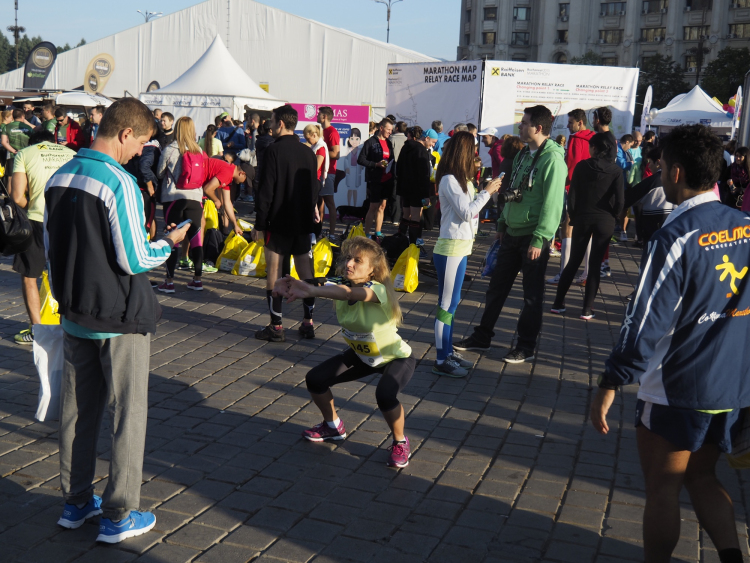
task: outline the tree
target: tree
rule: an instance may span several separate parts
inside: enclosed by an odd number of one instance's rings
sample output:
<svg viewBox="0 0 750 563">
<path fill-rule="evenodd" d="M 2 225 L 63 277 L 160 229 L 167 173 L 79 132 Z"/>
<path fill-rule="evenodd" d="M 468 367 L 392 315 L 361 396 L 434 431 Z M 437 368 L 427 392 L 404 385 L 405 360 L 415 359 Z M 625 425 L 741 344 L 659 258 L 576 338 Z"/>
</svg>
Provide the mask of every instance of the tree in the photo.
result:
<svg viewBox="0 0 750 563">
<path fill-rule="evenodd" d="M 595 66 L 603 64 L 603 60 L 600 55 L 592 51 L 588 51 L 583 55 L 579 57 L 574 57 L 570 59 L 570 64 L 577 65 L 593 65 Z"/>
<path fill-rule="evenodd" d="M 671 57 L 657 54 L 644 60 L 639 76 L 637 91 L 637 98 L 635 124 L 640 122 L 645 94 L 650 84 L 653 88 L 652 108 L 663 108 L 676 96 L 689 90 L 690 86 L 685 82 L 682 69 Z"/>
<path fill-rule="evenodd" d="M 66 44 L 62 46 L 58 46 L 57 49 L 58 54 L 71 50 L 72 48 L 76 48 L 82 46 L 86 44 L 86 41 L 83 37 L 78 44 L 73 47 L 71 47 L 66 41 Z"/>
<path fill-rule="evenodd" d="M 728 99 L 735 95 L 739 86 L 744 82 L 744 77 L 750 68 L 750 51 L 747 47 L 735 48 L 726 47 L 719 52 L 716 59 L 710 62 L 705 69 L 701 83 L 702 88 L 707 92 L 709 96 L 718 98 L 723 103 L 727 103 Z"/>
<path fill-rule="evenodd" d="M 0 73 L 4 73 L 13 68 L 15 68 L 15 52 L 13 46 L 4 33 L 0 33 Z M 13 67 L 9 66 L 11 55 L 13 58 Z"/>
</svg>

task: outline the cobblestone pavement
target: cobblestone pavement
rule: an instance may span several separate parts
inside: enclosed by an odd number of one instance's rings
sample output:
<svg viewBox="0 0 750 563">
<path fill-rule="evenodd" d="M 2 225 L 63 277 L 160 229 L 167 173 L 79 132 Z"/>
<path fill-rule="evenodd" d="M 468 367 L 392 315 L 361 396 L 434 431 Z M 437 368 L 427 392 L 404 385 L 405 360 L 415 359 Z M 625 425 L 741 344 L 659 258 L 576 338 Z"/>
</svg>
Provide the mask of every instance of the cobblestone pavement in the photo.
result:
<svg viewBox="0 0 750 563">
<path fill-rule="evenodd" d="M 141 508 L 156 513 L 155 530 L 112 547 L 95 545 L 96 521 L 71 532 L 55 526 L 61 511 L 56 423 L 34 421 L 38 386 L 31 350 L 13 343 L 12 336 L 26 324 L 18 277 L 11 272 L 9 260 L 0 261 L 0 514 L 0 560 L 26 562 L 206 562 L 286 561 L 493 562 L 538 561 L 609 563 L 640 560 L 643 489 L 633 426 L 635 387 L 620 394 L 611 414 L 609 437 L 598 436 L 587 422 L 591 388 L 618 334 L 625 296 L 633 289 L 640 252 L 628 247 L 612 246 L 612 278 L 603 281 L 595 321 L 546 315 L 535 362 L 508 366 L 501 361 L 511 341 L 522 300 L 518 281 L 498 324 L 491 353 L 467 355 L 477 363 L 466 380 L 440 378 L 431 373 L 436 282 L 423 275 L 417 292 L 400 297 L 406 320 L 402 330 L 420 363 L 402 398 L 414 454 L 408 467 L 398 472 L 385 466 L 391 437 L 375 405 L 375 377 L 337 387 L 333 391 L 350 436 L 341 444 L 314 444 L 301 440 L 301 430 L 321 420 L 303 384 L 306 371 L 344 348 L 330 301 L 318 304 L 316 340 L 297 340 L 296 328 L 302 316 L 299 304 L 285 309 L 288 342 L 275 345 L 255 340 L 252 333 L 267 323 L 263 281 L 220 274 L 204 277 L 205 292 L 186 291 L 187 273 L 178 273 L 176 295 L 159 297 L 165 313 L 152 344 L 149 419 Z M 461 338 L 479 318 L 488 281 L 475 276 L 490 239 L 480 239 L 469 264 L 470 281 L 456 316 L 455 337 Z M 681 539 L 675 554 L 680 561 L 719 561 L 684 495 Z M 720 462 L 720 476 L 734 498 L 743 551 L 747 548 L 746 488 L 742 475 Z M 102 437 L 96 475 L 99 495 L 107 481 L 109 443 Z M 582 289 L 574 286 L 567 305 L 575 312 L 581 305 Z M 555 274 L 560 261 L 550 260 L 549 274 Z"/>
</svg>

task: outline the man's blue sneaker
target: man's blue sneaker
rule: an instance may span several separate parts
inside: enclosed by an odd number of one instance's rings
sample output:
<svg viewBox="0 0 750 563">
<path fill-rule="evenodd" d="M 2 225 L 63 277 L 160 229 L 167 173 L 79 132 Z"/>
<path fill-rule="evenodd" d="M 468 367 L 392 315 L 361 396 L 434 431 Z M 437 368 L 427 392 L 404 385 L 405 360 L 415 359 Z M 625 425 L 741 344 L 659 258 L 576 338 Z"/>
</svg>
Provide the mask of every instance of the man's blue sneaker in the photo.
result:
<svg viewBox="0 0 750 563">
<path fill-rule="evenodd" d="M 75 504 L 70 504 L 66 503 L 64 506 L 63 514 L 58 521 L 59 525 L 69 529 L 76 529 L 83 525 L 85 520 L 102 513 L 101 505 L 103 500 L 98 496 L 94 495 L 90 501 L 82 508 L 78 508 Z"/>
<path fill-rule="evenodd" d="M 95 541 L 109 543 L 118 543 L 128 538 L 144 534 L 149 531 L 154 527 L 156 520 L 155 516 L 149 512 L 145 512 L 131 511 L 129 516 L 118 522 L 114 522 L 108 518 L 102 518 L 100 522 L 99 534 Z"/>
</svg>

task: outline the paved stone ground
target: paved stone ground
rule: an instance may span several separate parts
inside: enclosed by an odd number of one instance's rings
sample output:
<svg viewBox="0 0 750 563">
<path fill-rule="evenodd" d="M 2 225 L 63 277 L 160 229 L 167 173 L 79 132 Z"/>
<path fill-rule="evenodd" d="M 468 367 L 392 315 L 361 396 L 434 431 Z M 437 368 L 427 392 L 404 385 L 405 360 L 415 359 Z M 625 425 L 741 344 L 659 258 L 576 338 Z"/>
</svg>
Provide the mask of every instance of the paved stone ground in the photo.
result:
<svg viewBox="0 0 750 563">
<path fill-rule="evenodd" d="M 26 322 L 19 282 L 6 261 L 0 262 L 0 528 L 0 560 L 26 562 L 206 562 L 287 561 L 494 562 L 539 561 L 609 563 L 640 560 L 643 487 L 632 425 L 636 388 L 621 393 L 610 417 L 611 435 L 601 438 L 586 420 L 592 385 L 618 334 L 625 296 L 632 290 L 640 254 L 636 249 L 612 247 L 612 278 L 603 282 L 593 322 L 546 314 L 536 361 L 511 367 L 501 361 L 513 337 L 522 294 L 518 282 L 501 317 L 491 353 L 469 355 L 477 364 L 465 380 L 442 379 L 431 373 L 436 282 L 423 276 L 417 292 L 400 297 L 406 320 L 401 332 L 421 362 L 402 398 L 414 454 L 410 466 L 398 472 L 385 466 L 390 438 L 375 405 L 375 377 L 340 386 L 333 391 L 350 436 L 338 445 L 309 443 L 300 438 L 301 430 L 321 420 L 303 384 L 306 370 L 344 348 L 330 301 L 318 305 L 316 340 L 297 340 L 296 327 L 302 316 L 298 304 L 284 311 L 289 340 L 282 345 L 255 341 L 253 332 L 267 323 L 262 281 L 220 274 L 206 277 L 204 293 L 186 291 L 187 274 L 178 273 L 176 295 L 160 297 L 165 313 L 152 344 L 149 423 L 141 507 L 157 514 L 155 530 L 115 546 L 97 546 L 95 521 L 73 532 L 56 527 L 62 504 L 59 489 L 56 423 L 34 421 L 38 385 L 30 349 L 13 344 L 12 337 Z M 675 555 L 679 561 L 719 561 L 685 496 L 681 539 Z M 480 317 L 487 281 L 476 277 L 466 286 L 456 318 L 456 336 L 461 338 Z M 742 475 L 721 462 L 721 477 L 735 501 L 738 529 L 746 552 L 748 488 Z M 107 482 L 109 443 L 102 437 L 97 473 L 99 495 Z M 468 272 L 475 276 L 490 239 L 479 239 Z M 575 312 L 581 305 L 581 289 L 573 287 L 567 306 Z M 553 258 L 548 271 L 555 274 L 559 261 Z"/>
</svg>

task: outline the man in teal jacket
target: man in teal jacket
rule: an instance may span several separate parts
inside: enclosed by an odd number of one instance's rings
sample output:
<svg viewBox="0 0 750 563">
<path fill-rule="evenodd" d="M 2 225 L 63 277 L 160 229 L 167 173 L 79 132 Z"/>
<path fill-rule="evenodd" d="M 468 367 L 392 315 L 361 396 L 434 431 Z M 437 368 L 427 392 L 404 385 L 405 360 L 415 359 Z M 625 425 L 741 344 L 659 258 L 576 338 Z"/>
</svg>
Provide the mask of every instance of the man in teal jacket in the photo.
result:
<svg viewBox="0 0 750 563">
<path fill-rule="evenodd" d="M 525 108 L 518 135 L 528 145 L 514 159 L 511 181 L 511 191 L 519 190 L 522 200 L 507 203 L 498 221 L 497 236 L 502 242 L 486 296 L 486 305 L 480 324 L 471 336 L 455 344 L 454 349 L 488 351 L 494 334 L 494 327 L 519 271 L 523 273 L 524 304 L 517 327 L 518 342 L 503 359 L 509 363 L 520 363 L 533 358 L 538 334 L 541 327 L 546 266 L 548 261 L 550 244 L 559 225 L 562 212 L 564 188 L 567 172 L 563 148 L 548 139 L 555 116 L 543 105 Z"/>
</svg>

